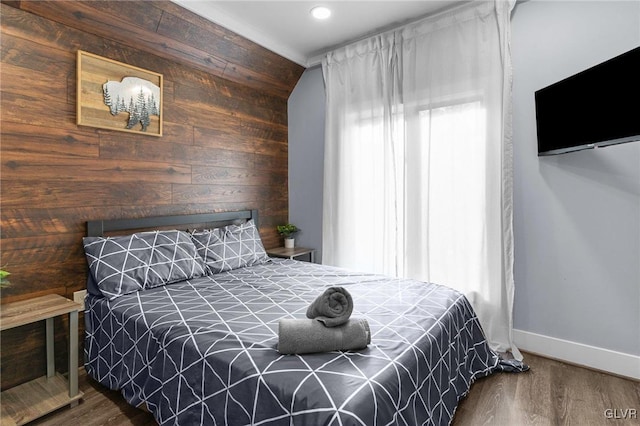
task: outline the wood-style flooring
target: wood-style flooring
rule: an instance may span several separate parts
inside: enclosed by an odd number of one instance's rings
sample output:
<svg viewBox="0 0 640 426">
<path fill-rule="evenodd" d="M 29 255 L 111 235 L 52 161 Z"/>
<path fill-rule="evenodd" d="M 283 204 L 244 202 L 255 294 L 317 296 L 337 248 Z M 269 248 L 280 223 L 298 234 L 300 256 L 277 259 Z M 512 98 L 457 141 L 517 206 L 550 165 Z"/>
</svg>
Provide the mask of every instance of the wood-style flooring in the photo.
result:
<svg viewBox="0 0 640 426">
<path fill-rule="evenodd" d="M 486 425 L 509 426 L 536 425 L 623 426 L 640 424 L 640 382 L 625 379 L 525 353 L 525 363 L 530 364 L 531 370 L 525 373 L 499 373 L 475 381 L 467 397 L 459 404 L 452 426 L 469 426 Z M 82 368 L 79 377 L 79 387 L 85 393 L 82 402 L 74 408 L 63 408 L 31 424 L 34 425 L 129 425 L 144 426 L 156 424 L 151 414 L 128 405 L 118 391 L 110 391 L 86 376 Z M 636 410 L 636 419 L 631 415 Z"/>
</svg>

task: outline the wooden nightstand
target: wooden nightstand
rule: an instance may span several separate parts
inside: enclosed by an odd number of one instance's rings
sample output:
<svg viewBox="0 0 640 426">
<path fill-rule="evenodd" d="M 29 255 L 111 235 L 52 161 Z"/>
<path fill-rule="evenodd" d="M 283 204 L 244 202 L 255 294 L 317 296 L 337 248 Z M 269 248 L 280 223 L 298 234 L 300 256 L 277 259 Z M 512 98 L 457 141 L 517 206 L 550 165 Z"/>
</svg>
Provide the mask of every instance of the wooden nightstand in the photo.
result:
<svg viewBox="0 0 640 426">
<path fill-rule="evenodd" d="M 78 390 L 78 312 L 82 305 L 58 295 L 47 295 L 23 301 L 8 303 L 0 306 L 0 330 L 5 330 L 35 322 L 45 320 L 46 328 L 46 345 L 47 375 L 4 391 L 0 395 L 2 401 L 0 423 L 9 425 L 14 424 L 22 425 L 64 406 L 68 405 L 75 406 L 84 394 Z M 69 376 L 68 380 L 62 375 L 55 372 L 54 345 L 54 317 L 69 313 Z"/>
<path fill-rule="evenodd" d="M 311 263 L 315 263 L 315 249 L 301 247 L 289 248 L 282 247 L 279 247 L 266 250 L 267 254 L 274 257 L 285 258 L 293 259 L 298 257 L 308 255 Z"/>
</svg>

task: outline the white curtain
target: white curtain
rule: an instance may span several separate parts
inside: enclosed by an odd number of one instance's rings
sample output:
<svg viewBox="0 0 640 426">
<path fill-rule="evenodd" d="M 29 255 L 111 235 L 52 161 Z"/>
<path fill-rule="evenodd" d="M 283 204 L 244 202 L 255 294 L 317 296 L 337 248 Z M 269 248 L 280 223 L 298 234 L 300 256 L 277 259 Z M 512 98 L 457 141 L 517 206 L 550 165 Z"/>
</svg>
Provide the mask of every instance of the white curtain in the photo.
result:
<svg viewBox="0 0 640 426">
<path fill-rule="evenodd" d="M 327 97 L 323 222 L 323 260 L 326 264 L 443 284 L 464 292 L 474 307 L 491 345 L 497 351 L 510 351 L 520 360 L 520 354 L 512 343 L 513 267 L 512 199 L 510 16 L 512 2 L 497 0 L 473 3 L 333 51 L 322 61 Z"/>
</svg>

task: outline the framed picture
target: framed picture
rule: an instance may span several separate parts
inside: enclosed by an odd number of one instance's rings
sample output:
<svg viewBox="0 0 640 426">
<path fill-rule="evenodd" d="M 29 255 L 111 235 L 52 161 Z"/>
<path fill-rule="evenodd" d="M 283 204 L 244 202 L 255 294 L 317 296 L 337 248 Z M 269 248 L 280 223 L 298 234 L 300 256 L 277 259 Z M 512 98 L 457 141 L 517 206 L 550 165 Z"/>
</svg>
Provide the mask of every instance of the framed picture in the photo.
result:
<svg viewBox="0 0 640 426">
<path fill-rule="evenodd" d="M 80 50 L 77 54 L 77 125 L 156 136 L 162 136 L 162 120 L 163 76 L 157 73 L 122 63 Z"/>
</svg>

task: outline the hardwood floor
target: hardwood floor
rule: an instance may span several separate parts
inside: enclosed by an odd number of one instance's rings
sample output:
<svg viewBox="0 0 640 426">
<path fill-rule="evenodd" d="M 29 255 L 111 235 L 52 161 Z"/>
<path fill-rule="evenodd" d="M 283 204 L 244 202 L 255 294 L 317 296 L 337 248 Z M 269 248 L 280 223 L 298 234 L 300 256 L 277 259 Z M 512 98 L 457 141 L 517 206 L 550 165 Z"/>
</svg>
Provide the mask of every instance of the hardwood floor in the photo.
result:
<svg viewBox="0 0 640 426">
<path fill-rule="evenodd" d="M 508 373 L 498 373 L 475 382 L 468 395 L 459 405 L 452 426 L 496 425 L 501 426 L 548 425 L 568 425 L 593 426 L 602 425 L 623 426 L 640 424 L 640 383 L 559 362 L 530 354 L 525 354 L 525 361 L 532 367 L 529 372 L 516 374 Z M 79 385 L 84 394 L 83 401 L 75 408 L 63 408 L 33 423 L 33 425 L 128 425 L 144 426 L 156 424 L 151 414 L 128 405 L 118 392 L 110 391 L 86 376 L 82 368 L 79 375 Z"/>
<path fill-rule="evenodd" d="M 525 361 L 531 368 L 528 372 L 515 374 L 509 373 L 501 373 L 477 380 L 473 385 L 468 395 L 459 405 L 452 426 L 500 425 L 576 425 L 585 426 L 610 425 L 621 426 L 640 424 L 640 383 L 603 373 L 530 354 L 524 353 Z M 622 418 L 623 412 L 627 418 Z"/>
</svg>

